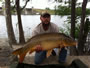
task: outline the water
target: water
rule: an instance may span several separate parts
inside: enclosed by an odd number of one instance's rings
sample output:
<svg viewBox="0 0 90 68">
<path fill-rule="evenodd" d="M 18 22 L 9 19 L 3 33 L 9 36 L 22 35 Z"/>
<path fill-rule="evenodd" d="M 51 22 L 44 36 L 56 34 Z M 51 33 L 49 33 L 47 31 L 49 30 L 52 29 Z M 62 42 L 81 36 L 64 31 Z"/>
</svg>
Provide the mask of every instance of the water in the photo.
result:
<svg viewBox="0 0 90 68">
<path fill-rule="evenodd" d="M 22 23 L 25 37 L 30 37 L 31 35 L 32 30 L 40 23 L 40 15 L 23 15 L 21 16 L 22 20 Z M 0 38 L 7 38 L 7 34 L 6 23 L 5 16 L 0 15 Z M 66 21 L 67 17 L 68 16 L 63 16 L 63 17 L 56 15 L 51 15 L 51 22 L 52 22 L 58 25 L 58 27 L 63 27 L 64 21 Z M 16 15 L 12 15 L 12 22 L 15 34 L 16 37 L 20 36 L 17 34 L 19 34 L 18 30 L 17 17 Z"/>
</svg>

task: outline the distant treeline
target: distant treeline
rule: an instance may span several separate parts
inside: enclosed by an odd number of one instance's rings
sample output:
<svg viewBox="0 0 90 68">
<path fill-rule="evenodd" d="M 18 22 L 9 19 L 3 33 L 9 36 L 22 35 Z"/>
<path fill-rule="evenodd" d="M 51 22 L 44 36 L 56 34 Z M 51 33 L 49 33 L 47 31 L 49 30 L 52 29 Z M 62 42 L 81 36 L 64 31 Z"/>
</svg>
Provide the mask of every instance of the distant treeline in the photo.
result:
<svg viewBox="0 0 90 68">
<path fill-rule="evenodd" d="M 58 9 L 55 10 L 56 14 L 59 15 L 71 15 L 71 8 L 67 6 L 58 6 Z M 76 10 L 76 15 L 79 16 L 81 15 L 82 8 L 81 7 L 77 7 Z M 87 8 L 86 11 L 86 15 L 90 15 L 90 8 Z"/>
</svg>

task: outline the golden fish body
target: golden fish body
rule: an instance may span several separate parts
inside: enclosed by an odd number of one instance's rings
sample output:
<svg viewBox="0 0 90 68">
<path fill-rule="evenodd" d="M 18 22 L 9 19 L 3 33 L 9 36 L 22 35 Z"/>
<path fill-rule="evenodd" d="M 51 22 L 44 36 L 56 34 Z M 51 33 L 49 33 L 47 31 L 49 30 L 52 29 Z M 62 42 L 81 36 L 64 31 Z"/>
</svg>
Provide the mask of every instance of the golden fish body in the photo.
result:
<svg viewBox="0 0 90 68">
<path fill-rule="evenodd" d="M 76 45 L 76 41 L 74 40 L 70 37 L 65 35 L 66 34 L 60 33 L 47 33 L 43 34 L 37 35 L 31 38 L 25 45 L 25 46 L 19 49 L 15 50 L 12 54 L 17 55 L 19 55 L 19 61 L 22 62 L 23 62 L 24 59 L 26 54 L 29 52 L 31 53 L 35 51 L 36 49 L 36 45 L 41 45 L 42 49 L 47 51 L 47 58 L 49 56 L 54 48 L 61 47 L 59 48 L 70 46 L 75 46 Z"/>
</svg>

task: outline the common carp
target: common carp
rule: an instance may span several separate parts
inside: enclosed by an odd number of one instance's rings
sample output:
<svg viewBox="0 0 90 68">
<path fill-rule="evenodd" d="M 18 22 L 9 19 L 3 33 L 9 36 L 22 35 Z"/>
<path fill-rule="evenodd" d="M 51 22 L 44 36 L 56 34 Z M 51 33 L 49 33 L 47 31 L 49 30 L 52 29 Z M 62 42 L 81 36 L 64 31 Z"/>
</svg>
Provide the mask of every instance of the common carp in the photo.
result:
<svg viewBox="0 0 90 68">
<path fill-rule="evenodd" d="M 22 63 L 25 57 L 28 52 L 32 53 L 33 52 L 36 50 L 36 45 L 41 45 L 42 49 L 47 51 L 46 57 L 47 55 L 47 57 L 50 56 L 51 53 L 54 48 L 61 47 L 59 48 L 70 46 L 76 46 L 77 42 L 75 40 L 68 36 L 62 33 L 44 33 L 46 34 L 41 34 L 34 36 L 31 38 L 29 40 L 25 45 L 26 46 L 22 46 L 24 47 L 18 49 L 12 52 L 14 53 L 11 54 L 18 55 L 19 55 L 19 62 Z"/>
</svg>

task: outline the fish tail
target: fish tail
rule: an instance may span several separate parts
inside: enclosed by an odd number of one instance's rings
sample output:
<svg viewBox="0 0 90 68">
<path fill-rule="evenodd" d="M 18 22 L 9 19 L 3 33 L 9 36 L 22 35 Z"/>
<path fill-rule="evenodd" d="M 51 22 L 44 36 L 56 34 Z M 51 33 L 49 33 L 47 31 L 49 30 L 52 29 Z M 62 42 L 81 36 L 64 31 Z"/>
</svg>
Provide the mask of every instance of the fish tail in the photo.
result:
<svg viewBox="0 0 90 68">
<path fill-rule="evenodd" d="M 23 48 L 20 48 L 11 53 L 15 55 L 19 55 L 19 62 L 22 63 L 24 59 L 26 54 L 26 52 L 22 52 L 22 50 Z M 22 52 L 22 53 L 21 52 Z"/>
</svg>

